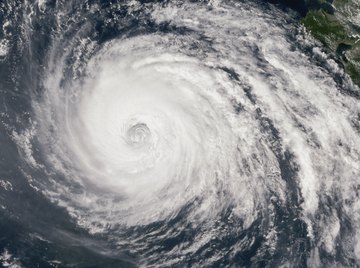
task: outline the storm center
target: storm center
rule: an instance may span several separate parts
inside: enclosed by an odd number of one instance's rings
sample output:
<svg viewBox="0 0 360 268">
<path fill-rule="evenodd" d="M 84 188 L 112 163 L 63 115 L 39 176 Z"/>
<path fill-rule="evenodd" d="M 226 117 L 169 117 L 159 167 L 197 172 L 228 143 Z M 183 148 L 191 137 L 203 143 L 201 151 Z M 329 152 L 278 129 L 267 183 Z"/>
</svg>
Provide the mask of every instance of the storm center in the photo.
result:
<svg viewBox="0 0 360 268">
<path fill-rule="evenodd" d="M 127 131 L 126 136 L 126 141 L 129 145 L 134 146 L 140 146 L 145 144 L 150 140 L 151 134 L 151 133 L 148 127 L 145 123 L 137 123 L 129 128 Z"/>
</svg>

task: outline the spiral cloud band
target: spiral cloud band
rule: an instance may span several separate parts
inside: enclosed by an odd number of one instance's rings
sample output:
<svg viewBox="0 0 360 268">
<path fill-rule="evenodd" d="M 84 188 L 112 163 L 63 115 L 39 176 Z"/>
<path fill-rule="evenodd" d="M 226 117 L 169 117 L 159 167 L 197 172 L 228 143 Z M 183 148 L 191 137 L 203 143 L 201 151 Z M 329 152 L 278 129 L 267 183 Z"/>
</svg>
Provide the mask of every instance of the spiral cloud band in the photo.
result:
<svg viewBox="0 0 360 268">
<path fill-rule="evenodd" d="M 141 257 L 144 265 L 165 266 L 191 264 L 205 267 L 235 263 L 246 266 L 248 257 L 255 266 L 268 257 L 274 265 L 350 265 L 360 262 L 360 214 L 359 185 L 360 169 L 359 100 L 352 93 L 357 91 L 334 60 L 327 56 L 291 17 L 275 7 L 256 2 L 162 3 L 139 4 L 136 0 L 116 7 L 126 9 L 126 15 L 103 20 L 110 25 L 117 25 L 125 31 L 102 43 L 93 38 L 90 21 L 68 20 L 65 5 L 59 9 L 57 20 L 62 30 L 55 34 L 43 77 L 43 91 L 31 100 L 34 113 L 31 135 L 16 133 L 15 138 L 33 168 L 44 171 L 47 179 L 31 179 L 32 184 L 57 205 L 65 208 L 80 226 L 92 233 L 104 235 L 120 250 L 130 249 Z M 144 22 L 131 27 L 132 14 L 141 14 Z M 87 14 L 99 12 L 99 6 L 87 4 Z M 40 147 L 39 153 L 32 152 L 34 147 L 23 141 L 25 137 Z M 324 256 L 341 256 L 327 261 Z M 207 259 L 195 258 L 197 254 Z M 339 76 L 342 82 L 333 80 Z"/>
</svg>

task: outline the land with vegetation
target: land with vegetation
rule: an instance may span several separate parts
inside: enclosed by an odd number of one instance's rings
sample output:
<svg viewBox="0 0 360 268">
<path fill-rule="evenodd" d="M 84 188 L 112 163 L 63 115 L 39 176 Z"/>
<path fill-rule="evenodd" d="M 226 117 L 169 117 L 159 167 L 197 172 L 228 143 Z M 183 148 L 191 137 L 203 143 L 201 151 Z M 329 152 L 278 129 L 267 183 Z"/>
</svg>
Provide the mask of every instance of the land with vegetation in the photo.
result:
<svg viewBox="0 0 360 268">
<path fill-rule="evenodd" d="M 339 60 L 343 64 L 345 70 L 352 79 L 354 83 L 360 87 L 360 0 L 268 0 L 271 2 L 279 2 L 299 11 L 303 15 L 302 23 L 311 34 L 325 45 L 332 53 L 336 54 Z"/>
<path fill-rule="evenodd" d="M 360 0 L 340 0 L 328 1 L 316 0 L 318 1 L 309 0 L 304 3 L 308 6 L 308 10 L 302 21 L 305 27 L 310 31 L 313 36 L 319 40 L 334 53 L 336 53 L 343 64 L 346 72 L 350 75 L 354 83 L 360 86 Z"/>
</svg>

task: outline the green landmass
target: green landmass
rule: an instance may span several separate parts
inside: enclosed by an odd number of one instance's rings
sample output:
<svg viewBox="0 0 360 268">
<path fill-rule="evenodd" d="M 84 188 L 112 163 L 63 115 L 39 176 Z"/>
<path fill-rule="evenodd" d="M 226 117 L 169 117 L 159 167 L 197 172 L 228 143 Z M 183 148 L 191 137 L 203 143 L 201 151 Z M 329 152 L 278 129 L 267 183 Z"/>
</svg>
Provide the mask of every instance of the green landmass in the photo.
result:
<svg viewBox="0 0 360 268">
<path fill-rule="evenodd" d="M 308 0 L 306 3 L 308 11 L 302 21 L 303 25 L 308 29 L 313 36 L 319 40 L 334 53 L 336 53 L 343 64 L 345 70 L 356 84 L 360 87 L 360 1 L 354 0 L 339 0 L 329 1 L 315 0 L 317 1 Z"/>
</svg>

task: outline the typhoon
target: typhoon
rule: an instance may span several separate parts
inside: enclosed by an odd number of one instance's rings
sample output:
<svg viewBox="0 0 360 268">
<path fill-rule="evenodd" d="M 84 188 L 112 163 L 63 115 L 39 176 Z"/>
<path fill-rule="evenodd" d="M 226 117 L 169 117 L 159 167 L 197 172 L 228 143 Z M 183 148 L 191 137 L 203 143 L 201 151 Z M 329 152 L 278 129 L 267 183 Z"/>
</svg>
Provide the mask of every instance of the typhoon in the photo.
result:
<svg viewBox="0 0 360 268">
<path fill-rule="evenodd" d="M 3 35 L 0 44 L 1 143 L 0 193 L 0 263 L 13 267 L 308 267 L 357 267 L 360 263 L 360 94 L 337 61 L 302 28 L 295 12 L 261 1 L 86 1 L 68 0 L 10 1 L 1 2 Z"/>
</svg>

